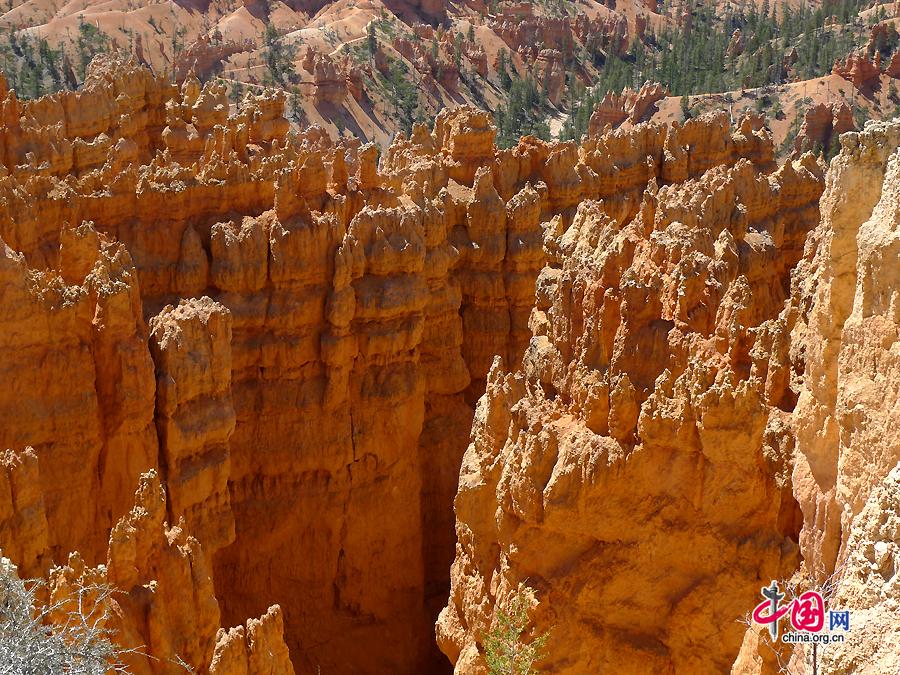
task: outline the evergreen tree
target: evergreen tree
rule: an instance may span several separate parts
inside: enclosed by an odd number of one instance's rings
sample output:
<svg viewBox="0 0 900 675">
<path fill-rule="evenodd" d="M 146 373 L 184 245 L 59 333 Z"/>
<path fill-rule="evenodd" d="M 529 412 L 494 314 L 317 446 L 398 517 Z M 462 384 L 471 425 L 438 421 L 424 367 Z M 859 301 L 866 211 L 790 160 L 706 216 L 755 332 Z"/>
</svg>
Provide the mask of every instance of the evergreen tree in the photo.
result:
<svg viewBox="0 0 900 675">
<path fill-rule="evenodd" d="M 498 624 L 485 639 L 485 656 L 490 675 L 529 675 L 535 672 L 533 663 L 545 657 L 545 647 L 549 632 L 535 638 L 529 643 L 524 643 L 523 634 L 530 623 L 527 613 L 529 597 L 533 593 L 521 583 L 510 601 L 510 614 L 497 610 Z"/>
</svg>

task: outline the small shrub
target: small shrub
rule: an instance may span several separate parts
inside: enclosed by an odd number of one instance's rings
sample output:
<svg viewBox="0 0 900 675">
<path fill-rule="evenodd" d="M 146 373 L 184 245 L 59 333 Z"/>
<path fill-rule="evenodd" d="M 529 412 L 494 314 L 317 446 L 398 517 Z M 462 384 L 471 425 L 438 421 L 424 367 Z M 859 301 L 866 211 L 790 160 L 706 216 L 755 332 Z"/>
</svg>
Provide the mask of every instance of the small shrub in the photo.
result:
<svg viewBox="0 0 900 675">
<path fill-rule="evenodd" d="M 527 613 L 529 598 L 533 592 L 521 583 L 510 601 L 510 615 L 498 609 L 498 624 L 485 639 L 486 661 L 491 675 L 529 675 L 536 672 L 533 668 L 534 663 L 546 656 L 544 649 L 550 630 L 528 643 L 523 642 L 522 635 L 530 623 Z"/>
<path fill-rule="evenodd" d="M 126 673 L 121 657 L 128 652 L 119 648 L 110 641 L 110 633 L 105 627 L 106 614 L 97 614 L 89 609 L 105 602 L 111 591 L 103 587 L 86 587 L 77 589 L 75 612 L 68 611 L 73 599 L 47 606 L 36 599 L 41 583 L 26 583 L 19 579 L 14 566 L 7 559 L 0 559 L 0 673 L 27 673 L 31 675 L 105 675 L 111 672 Z M 67 622 L 62 625 L 52 623 L 50 618 L 61 612 L 67 613 Z"/>
</svg>

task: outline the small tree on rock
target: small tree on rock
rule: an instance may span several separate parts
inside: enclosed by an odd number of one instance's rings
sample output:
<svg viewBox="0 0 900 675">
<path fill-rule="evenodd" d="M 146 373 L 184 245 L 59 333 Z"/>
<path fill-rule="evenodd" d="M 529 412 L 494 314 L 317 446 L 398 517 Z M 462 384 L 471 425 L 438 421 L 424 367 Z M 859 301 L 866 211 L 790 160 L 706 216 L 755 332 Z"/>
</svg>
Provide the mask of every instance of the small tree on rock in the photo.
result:
<svg viewBox="0 0 900 675">
<path fill-rule="evenodd" d="M 509 615 L 502 610 L 497 611 L 498 624 L 484 640 L 486 660 L 491 675 L 529 675 L 536 672 L 533 664 L 546 656 L 544 649 L 550 630 L 526 643 L 522 636 L 530 622 L 527 612 L 533 592 L 521 583 L 509 603 Z"/>
</svg>

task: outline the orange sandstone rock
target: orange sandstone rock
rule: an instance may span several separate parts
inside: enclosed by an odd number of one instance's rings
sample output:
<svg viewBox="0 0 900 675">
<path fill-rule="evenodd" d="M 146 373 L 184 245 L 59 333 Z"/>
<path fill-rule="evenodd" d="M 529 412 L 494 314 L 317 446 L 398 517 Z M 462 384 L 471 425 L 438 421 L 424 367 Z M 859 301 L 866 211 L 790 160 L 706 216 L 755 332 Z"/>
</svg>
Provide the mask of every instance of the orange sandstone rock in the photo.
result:
<svg viewBox="0 0 900 675">
<path fill-rule="evenodd" d="M 535 587 L 539 604 L 534 616 L 537 632 L 555 624 L 543 669 L 570 672 L 721 672 L 731 667 L 744 634 L 733 618 L 754 604 L 759 580 L 791 571 L 796 563 L 799 513 L 790 488 L 791 459 L 782 438 L 790 436 L 789 413 L 794 397 L 787 374 L 791 316 L 784 308 L 790 271 L 802 255 L 803 237 L 816 225 L 823 174 L 810 155 L 767 175 L 746 159 L 705 169 L 696 179 L 660 187 L 650 178 L 635 216 L 621 219 L 615 202 L 583 200 L 572 219 L 545 228 L 544 247 L 552 251 L 557 264 L 542 269 L 528 326 L 533 333 L 519 370 L 507 369 L 503 358 L 495 358 L 474 418 L 472 441 L 463 460 L 455 506 L 458 542 L 450 599 L 437 624 L 438 642 L 461 674 L 484 668 L 482 639 L 496 621 L 496 609 L 520 581 Z M 652 128 L 637 128 L 628 135 L 632 145 Z M 683 143 L 695 130 L 684 127 Z"/>
<path fill-rule="evenodd" d="M 599 136 L 608 124 L 615 127 L 627 119 L 631 124 L 635 124 L 641 120 L 653 104 L 669 95 L 668 88 L 663 89 L 662 85 L 646 82 L 637 93 L 626 87 L 621 96 L 611 92 L 606 95 L 601 103 L 596 104 L 589 123 L 589 136 L 594 137 Z"/>
<path fill-rule="evenodd" d="M 854 124 L 852 112 L 846 104 L 842 102 L 829 105 L 821 104 L 808 110 L 805 114 L 803 123 L 795 139 L 794 148 L 794 155 L 799 156 L 804 147 L 809 151 L 817 144 L 827 151 L 837 144 L 839 136 L 843 133 L 854 130 Z"/>
<path fill-rule="evenodd" d="M 200 672 L 290 671 L 355 668 L 387 673 L 423 672 L 436 665 L 432 625 L 448 595 L 447 568 L 454 564 L 452 605 L 441 622 L 441 644 L 462 673 L 480 664 L 476 644 L 504 593 L 521 579 L 538 580 L 539 622 L 557 622 L 560 649 L 587 670 L 598 653 L 623 665 L 722 671 L 741 639 L 727 628 L 704 657 L 691 647 L 746 610 L 758 591 L 749 580 L 791 567 L 798 522 L 791 486 L 805 512 L 828 511 L 823 534 L 810 516 L 801 545 L 816 559 L 815 542 L 835 542 L 835 496 L 790 465 L 799 356 L 790 335 L 808 324 L 809 303 L 785 310 L 791 270 L 804 254 L 804 238 L 817 219 L 822 170 L 807 157 L 777 169 L 770 134 L 754 116 L 731 129 L 724 114 L 676 125 L 640 124 L 567 144 L 528 138 L 501 152 L 490 113 L 465 107 L 441 112 L 432 131 L 419 125 L 380 155 L 374 145 L 332 144 L 318 128 L 289 139 L 283 93 L 250 94 L 232 114 L 222 89 L 187 77 L 179 90 L 119 57 L 97 61 L 84 92 L 21 103 L 8 93 L 1 111 L 7 142 L 0 172 L 0 371 L 11 386 L 0 397 L 0 441 L 10 490 L 0 489 L 0 543 L 25 569 L 46 570 L 80 552 L 58 579 L 98 578 L 100 561 L 128 596 L 118 615 L 123 639 L 187 659 Z M 592 632 L 593 612 L 609 607 L 609 630 Z M 634 599 L 648 578 L 633 563 L 654 572 L 655 590 Z M 684 556 L 663 567 L 659 550 L 684 550 Z M 149 472 L 136 509 L 127 516 L 141 475 Z M 462 475 L 474 405 L 484 390 Z M 613 26 L 607 43 L 628 36 Z M 867 482 L 852 503 L 866 502 Z"/>
</svg>

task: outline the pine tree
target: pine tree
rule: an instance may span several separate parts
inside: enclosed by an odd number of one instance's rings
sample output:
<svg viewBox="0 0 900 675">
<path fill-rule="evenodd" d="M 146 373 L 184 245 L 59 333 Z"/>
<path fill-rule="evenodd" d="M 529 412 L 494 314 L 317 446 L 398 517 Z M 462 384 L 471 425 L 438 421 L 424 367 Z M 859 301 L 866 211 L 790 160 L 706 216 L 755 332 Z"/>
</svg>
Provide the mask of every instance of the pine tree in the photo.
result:
<svg viewBox="0 0 900 675">
<path fill-rule="evenodd" d="M 369 22 L 367 29 L 367 47 L 370 58 L 374 57 L 374 55 L 377 50 L 377 39 L 374 30 L 373 23 Z"/>
</svg>

